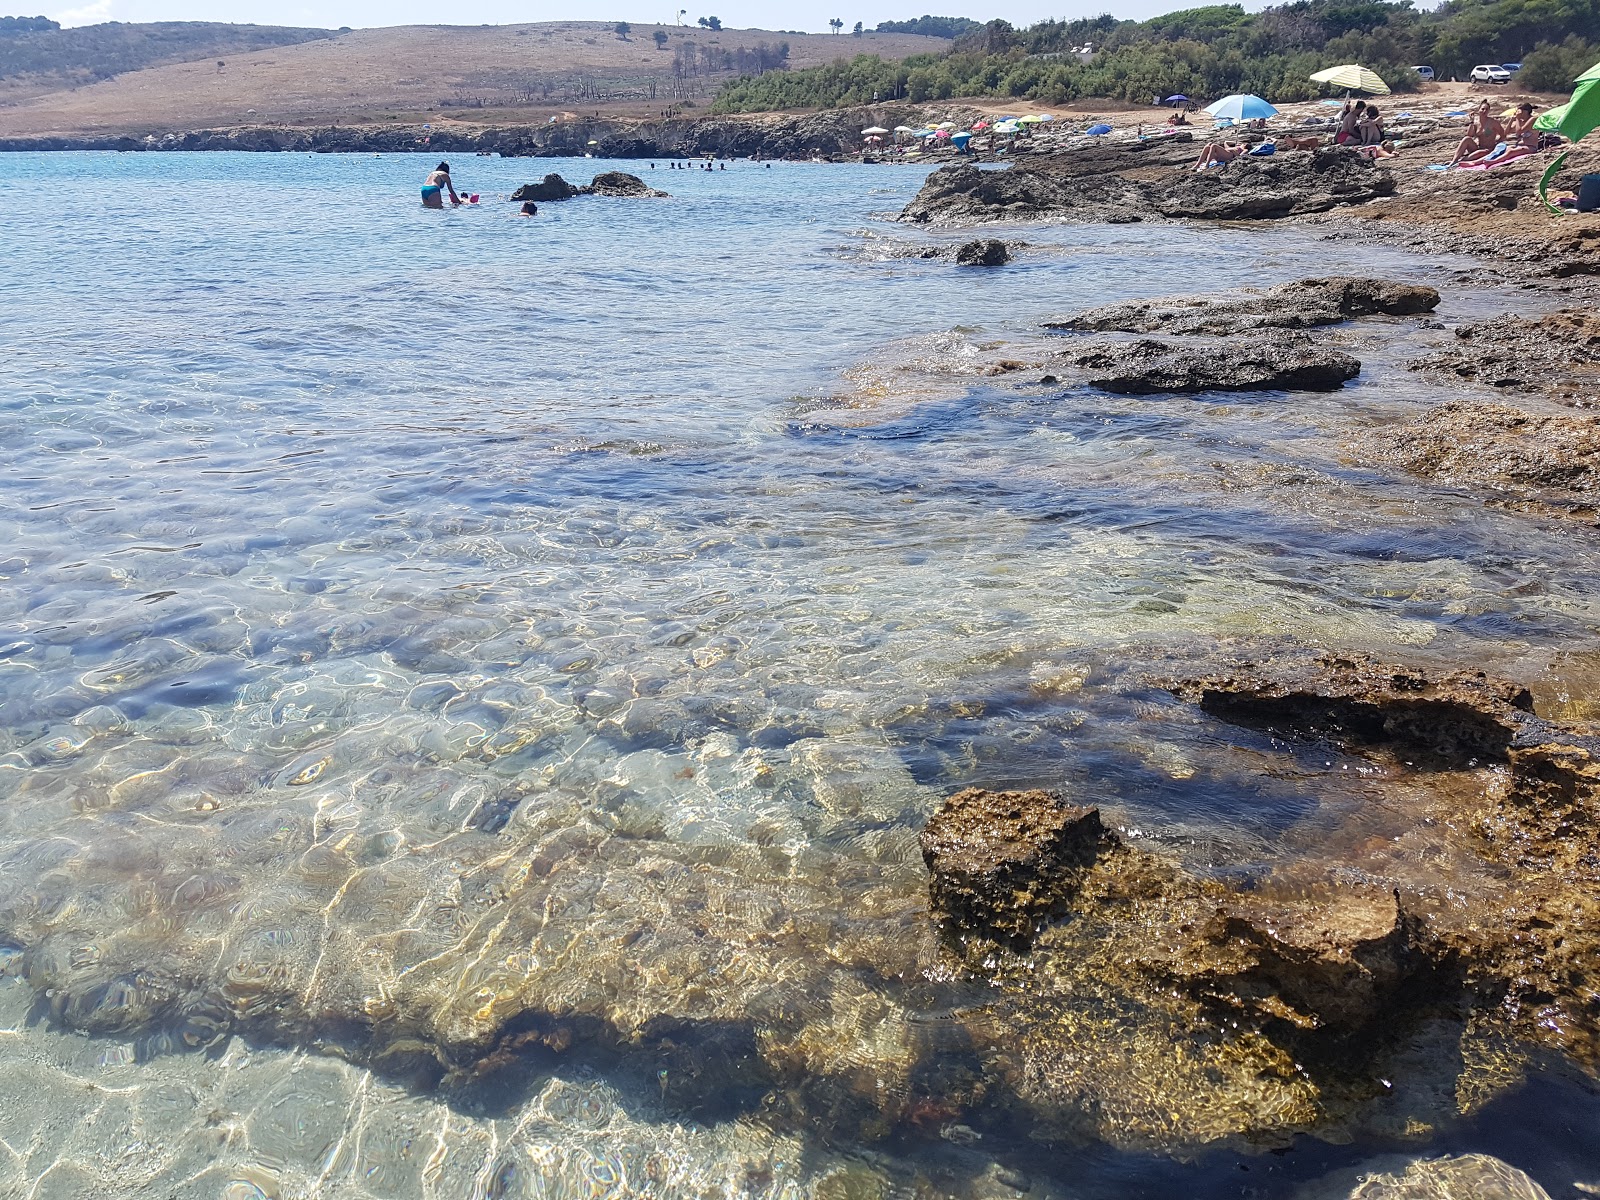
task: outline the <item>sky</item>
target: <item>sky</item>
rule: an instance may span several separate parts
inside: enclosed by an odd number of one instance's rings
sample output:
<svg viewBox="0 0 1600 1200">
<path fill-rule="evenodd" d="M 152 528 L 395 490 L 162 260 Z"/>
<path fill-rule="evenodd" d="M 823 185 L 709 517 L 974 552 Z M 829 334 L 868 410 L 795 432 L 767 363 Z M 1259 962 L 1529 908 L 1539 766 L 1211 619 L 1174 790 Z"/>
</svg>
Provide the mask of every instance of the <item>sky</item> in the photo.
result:
<svg viewBox="0 0 1600 1200">
<path fill-rule="evenodd" d="M 26 0 L 9 0 L 0 11 L 25 15 L 43 14 L 70 26 L 117 21 L 198 20 L 330 28 L 422 24 L 496 24 L 577 19 L 672 24 L 676 11 L 669 0 L 605 0 L 604 6 L 576 6 L 544 0 L 456 0 L 448 5 L 422 0 L 69 0 L 53 5 L 47 1 L 30 8 Z M 861 20 L 870 31 L 879 21 L 912 18 L 930 10 L 926 0 L 905 4 L 882 0 L 733 0 L 717 0 L 702 8 L 691 8 L 685 20 L 692 24 L 698 16 L 716 15 L 729 27 L 829 33 L 828 20 L 833 17 L 844 19 L 846 29 Z M 1120 17 L 1140 19 L 1195 2 L 1191 0 L 1054 0 L 1053 7 L 1040 0 L 987 0 L 983 3 L 950 1 L 932 6 L 940 15 L 963 15 L 984 20 L 1000 16 L 1020 26 L 1049 17 L 1091 16 L 1110 10 Z"/>
</svg>

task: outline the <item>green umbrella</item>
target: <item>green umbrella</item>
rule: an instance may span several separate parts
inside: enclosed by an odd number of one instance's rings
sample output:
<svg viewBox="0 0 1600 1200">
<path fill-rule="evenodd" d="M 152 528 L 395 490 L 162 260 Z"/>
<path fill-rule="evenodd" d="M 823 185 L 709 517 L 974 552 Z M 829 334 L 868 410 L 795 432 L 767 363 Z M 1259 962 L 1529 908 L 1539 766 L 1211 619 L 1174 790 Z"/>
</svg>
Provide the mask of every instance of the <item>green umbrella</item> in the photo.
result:
<svg viewBox="0 0 1600 1200">
<path fill-rule="evenodd" d="M 1600 67 L 1593 78 L 1579 83 L 1553 131 L 1576 143 L 1600 125 Z"/>
<path fill-rule="evenodd" d="M 1534 122 L 1534 128 L 1543 132 L 1554 132 L 1564 118 L 1570 106 L 1570 102 L 1552 108 L 1539 115 Z"/>
<path fill-rule="evenodd" d="M 1597 63 L 1579 76 L 1575 82 L 1581 83 L 1592 80 L 1600 79 L 1600 63 Z"/>
</svg>

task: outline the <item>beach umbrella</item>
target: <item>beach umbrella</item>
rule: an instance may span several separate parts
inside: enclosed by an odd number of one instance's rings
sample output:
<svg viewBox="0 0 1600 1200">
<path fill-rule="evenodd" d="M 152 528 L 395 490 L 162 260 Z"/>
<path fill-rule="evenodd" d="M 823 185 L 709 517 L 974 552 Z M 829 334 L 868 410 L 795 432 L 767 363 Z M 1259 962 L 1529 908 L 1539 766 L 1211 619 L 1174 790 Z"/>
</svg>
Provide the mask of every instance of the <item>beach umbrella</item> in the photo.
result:
<svg viewBox="0 0 1600 1200">
<path fill-rule="evenodd" d="M 959 128 L 959 125 L 955 122 L 946 120 L 935 127 L 936 129 L 949 130 L 953 130 Z"/>
<path fill-rule="evenodd" d="M 1357 64 L 1346 64 L 1314 73 L 1309 77 L 1312 81 L 1324 83 L 1351 91 L 1360 91 L 1378 95 L 1390 94 L 1391 89 L 1376 73 Z"/>
<path fill-rule="evenodd" d="M 1016 123 L 1020 125 L 1032 125 L 1040 123 L 1043 118 L 1037 115 L 1029 114 L 1018 119 Z"/>
<path fill-rule="evenodd" d="M 1552 108 L 1539 115 L 1534 122 L 1534 128 L 1544 132 L 1554 132 L 1564 118 L 1570 106 L 1570 101 Z"/>
<path fill-rule="evenodd" d="M 1175 94 L 1167 97 L 1164 103 L 1168 104 L 1179 103 L 1189 103 L 1190 99 L 1187 95 Z"/>
<path fill-rule="evenodd" d="M 1100 136 L 1112 132 L 1113 128 L 1110 124 L 1100 123 L 1087 128 L 1086 133 L 1093 136 Z"/>
<path fill-rule="evenodd" d="M 934 135 L 937 139 L 950 139 L 952 135 L 950 130 L 940 128 Z"/>
<path fill-rule="evenodd" d="M 972 133 L 965 131 L 950 134 L 950 139 L 959 145 L 963 145 L 972 138 Z"/>
<path fill-rule="evenodd" d="M 1253 94 L 1235 94 L 1223 98 L 1204 109 L 1205 112 L 1220 119 L 1231 119 L 1235 121 L 1263 119 L 1278 115 L 1278 110 L 1260 97 Z"/>
<path fill-rule="evenodd" d="M 915 131 L 910 127 L 902 125 L 895 127 L 894 133 L 914 133 Z"/>
<path fill-rule="evenodd" d="M 1042 123 L 1051 122 L 1055 120 L 1054 114 L 1047 114 L 1049 113 L 1039 115 L 1038 120 Z"/>
<path fill-rule="evenodd" d="M 1576 143 L 1600 125 L 1600 73 L 1593 78 L 1579 83 L 1566 105 L 1560 119 L 1553 127 L 1554 132 Z"/>
<path fill-rule="evenodd" d="M 883 135 L 890 131 L 881 127 L 873 126 L 862 130 L 863 135 Z"/>
<path fill-rule="evenodd" d="M 1600 79 L 1600 63 L 1597 63 L 1579 76 L 1574 82 L 1580 83 L 1592 80 Z"/>
</svg>

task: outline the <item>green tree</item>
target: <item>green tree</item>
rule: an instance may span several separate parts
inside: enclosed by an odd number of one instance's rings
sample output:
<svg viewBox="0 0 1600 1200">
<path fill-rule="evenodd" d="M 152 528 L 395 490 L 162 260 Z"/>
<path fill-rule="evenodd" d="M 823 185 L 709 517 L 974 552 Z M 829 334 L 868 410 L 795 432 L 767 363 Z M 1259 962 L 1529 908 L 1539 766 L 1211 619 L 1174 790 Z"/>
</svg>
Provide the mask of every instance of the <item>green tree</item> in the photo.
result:
<svg viewBox="0 0 1600 1200">
<path fill-rule="evenodd" d="M 840 18 L 834 17 L 828 22 L 835 35 L 838 35 L 842 30 L 844 23 Z"/>
<path fill-rule="evenodd" d="M 625 21 L 618 21 L 614 27 L 614 32 L 619 39 L 626 41 L 631 33 L 631 25 Z"/>
<path fill-rule="evenodd" d="M 853 27 L 852 36 L 859 38 L 863 36 L 863 24 L 861 21 L 857 21 Z"/>
<path fill-rule="evenodd" d="M 669 35 L 664 30 L 658 30 L 653 33 L 653 38 L 658 50 L 664 49 L 669 39 Z"/>
</svg>

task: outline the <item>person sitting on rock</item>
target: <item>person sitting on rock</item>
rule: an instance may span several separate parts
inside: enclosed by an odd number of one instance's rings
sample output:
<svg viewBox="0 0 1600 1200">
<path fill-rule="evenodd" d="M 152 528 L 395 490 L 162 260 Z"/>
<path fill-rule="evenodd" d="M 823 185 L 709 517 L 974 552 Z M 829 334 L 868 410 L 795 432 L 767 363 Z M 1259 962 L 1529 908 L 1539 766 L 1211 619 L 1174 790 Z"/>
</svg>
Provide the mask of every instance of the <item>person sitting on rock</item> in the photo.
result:
<svg viewBox="0 0 1600 1200">
<path fill-rule="evenodd" d="M 1488 100 L 1484 100 L 1478 105 L 1469 121 L 1466 133 L 1458 146 L 1452 162 L 1458 163 L 1478 154 L 1486 155 L 1494 151 L 1497 145 L 1504 140 L 1505 132 L 1503 125 L 1493 114 Z"/>
<path fill-rule="evenodd" d="M 1190 123 L 1184 111 L 1180 109 L 1173 111 L 1167 119 L 1166 124 L 1169 126 L 1188 126 Z"/>
<path fill-rule="evenodd" d="M 1380 113 L 1376 106 L 1368 104 L 1357 124 L 1358 140 L 1362 146 L 1378 146 L 1385 140 Z"/>
<path fill-rule="evenodd" d="M 1205 147 L 1195 168 L 1196 171 L 1203 171 L 1213 166 L 1225 166 L 1249 150 L 1248 144 L 1229 142 L 1218 143 L 1212 142 Z"/>
<path fill-rule="evenodd" d="M 1341 112 L 1339 128 L 1336 138 L 1336 142 L 1341 145 L 1358 139 L 1357 126 L 1365 112 L 1365 104 L 1347 101 Z"/>
<path fill-rule="evenodd" d="M 447 190 L 452 206 L 459 206 L 462 202 L 451 183 L 449 163 L 442 161 L 428 176 L 421 189 L 422 206 L 435 209 L 443 209 L 443 193 Z"/>
<path fill-rule="evenodd" d="M 1514 115 L 1505 125 L 1505 140 L 1515 145 L 1520 145 L 1532 151 L 1540 148 L 1541 133 L 1534 126 L 1534 116 L 1533 105 L 1527 101 L 1518 105 Z"/>
</svg>

